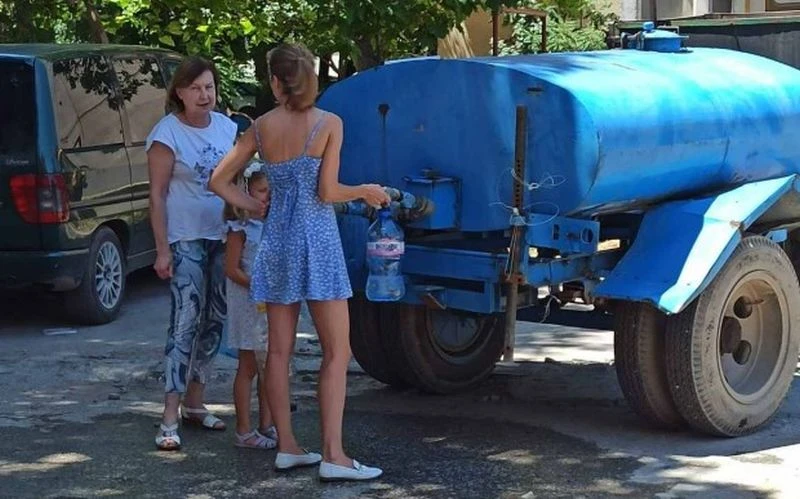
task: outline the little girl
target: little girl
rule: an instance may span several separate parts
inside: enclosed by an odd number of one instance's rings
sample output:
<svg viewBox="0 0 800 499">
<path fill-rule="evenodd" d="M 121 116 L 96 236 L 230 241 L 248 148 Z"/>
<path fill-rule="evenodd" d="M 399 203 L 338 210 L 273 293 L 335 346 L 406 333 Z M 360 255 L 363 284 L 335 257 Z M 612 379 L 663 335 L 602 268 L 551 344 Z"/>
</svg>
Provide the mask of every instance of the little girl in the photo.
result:
<svg viewBox="0 0 800 499">
<path fill-rule="evenodd" d="M 223 214 L 228 225 L 225 263 L 228 315 L 228 342 L 229 348 L 238 350 L 238 365 L 233 391 L 236 414 L 236 446 L 245 448 L 272 449 L 277 446 L 277 436 L 267 401 L 264 375 L 267 347 L 267 322 L 265 314 L 258 311 L 255 305 L 249 300 L 250 268 L 261 239 L 263 221 L 227 203 Z M 239 178 L 237 183 L 256 200 L 267 203 L 269 196 L 269 185 L 259 162 L 254 162 Z M 252 380 L 258 374 L 258 393 L 260 424 L 259 428 L 251 431 L 250 420 L 250 407 Z"/>
</svg>

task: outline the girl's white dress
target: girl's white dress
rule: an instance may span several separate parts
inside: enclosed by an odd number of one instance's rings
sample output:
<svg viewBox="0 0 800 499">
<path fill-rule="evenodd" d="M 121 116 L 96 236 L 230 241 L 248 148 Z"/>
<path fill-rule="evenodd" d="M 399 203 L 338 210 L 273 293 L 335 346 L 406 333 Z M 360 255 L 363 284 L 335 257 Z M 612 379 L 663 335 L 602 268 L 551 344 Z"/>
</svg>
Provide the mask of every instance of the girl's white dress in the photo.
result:
<svg viewBox="0 0 800 499">
<path fill-rule="evenodd" d="M 228 278 L 226 284 L 226 288 L 228 308 L 227 342 L 228 348 L 235 350 L 252 350 L 258 353 L 266 352 L 268 339 L 268 326 L 266 314 L 257 310 L 256 306 L 250 299 L 249 290 L 237 284 Z M 260 243 L 263 227 L 263 222 L 251 219 L 245 222 L 231 221 L 227 222 L 229 231 L 240 231 L 245 233 L 245 242 L 242 252 L 240 266 L 247 275 L 251 275 L 252 263 Z M 303 334 L 316 334 L 307 304 L 303 301 L 298 319 L 297 332 Z"/>
<path fill-rule="evenodd" d="M 239 350 L 252 350 L 258 352 L 266 352 L 267 346 L 267 321 L 266 314 L 257 310 L 256 305 L 249 299 L 249 290 L 227 278 L 226 287 L 228 310 L 228 348 Z M 245 222 L 233 221 L 228 222 L 228 231 L 244 232 L 245 242 L 242 252 L 240 264 L 243 271 L 249 276 L 251 272 L 252 262 L 260 244 L 263 225 L 262 221 L 250 219 Z"/>
</svg>

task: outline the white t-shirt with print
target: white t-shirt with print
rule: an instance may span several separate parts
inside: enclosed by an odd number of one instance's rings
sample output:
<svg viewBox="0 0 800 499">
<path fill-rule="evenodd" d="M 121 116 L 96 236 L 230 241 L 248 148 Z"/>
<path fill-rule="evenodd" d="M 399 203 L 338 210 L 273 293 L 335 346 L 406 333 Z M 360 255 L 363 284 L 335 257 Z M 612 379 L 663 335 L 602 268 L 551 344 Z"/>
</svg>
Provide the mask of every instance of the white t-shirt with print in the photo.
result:
<svg viewBox="0 0 800 499">
<path fill-rule="evenodd" d="M 160 142 L 171 149 L 175 157 L 175 161 L 166 199 L 167 229 L 167 236 L 169 244 L 179 241 L 202 239 L 225 240 L 226 225 L 223 219 L 224 200 L 207 189 L 211 174 L 222 158 L 232 147 L 236 137 L 237 125 L 222 113 L 212 112 L 210 124 L 203 129 L 184 124 L 172 113 L 166 116 L 159 121 L 146 139 L 146 150 L 149 150 L 153 142 Z"/>
</svg>

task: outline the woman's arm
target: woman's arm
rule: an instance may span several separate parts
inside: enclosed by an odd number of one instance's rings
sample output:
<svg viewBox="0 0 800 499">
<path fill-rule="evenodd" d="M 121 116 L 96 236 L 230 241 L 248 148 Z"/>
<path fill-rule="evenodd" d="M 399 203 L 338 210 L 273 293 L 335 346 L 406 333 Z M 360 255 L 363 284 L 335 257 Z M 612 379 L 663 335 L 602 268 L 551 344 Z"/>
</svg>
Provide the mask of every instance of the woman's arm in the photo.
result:
<svg viewBox="0 0 800 499">
<path fill-rule="evenodd" d="M 250 279 L 240 266 L 241 256 L 246 237 L 244 231 L 229 231 L 228 233 L 225 254 L 225 275 L 237 284 L 246 288 L 250 287 Z"/>
<path fill-rule="evenodd" d="M 253 124 L 238 140 L 234 146 L 220 162 L 213 172 L 209 184 L 209 189 L 234 206 L 258 214 L 263 217 L 266 210 L 266 205 L 252 198 L 235 185 L 233 181 L 237 173 L 244 168 L 248 161 L 252 158 L 256 151 L 255 135 L 256 123 Z"/>
<path fill-rule="evenodd" d="M 149 214 L 157 252 L 157 256 L 154 268 L 160 279 L 172 278 L 172 255 L 168 243 L 167 230 L 166 198 L 170 180 L 174 166 L 174 154 L 170 148 L 159 142 L 154 142 L 147 153 L 149 178 Z"/>
<path fill-rule="evenodd" d="M 381 186 L 374 184 L 364 184 L 357 186 L 349 186 L 340 184 L 338 179 L 340 164 L 340 155 L 343 136 L 343 128 L 341 119 L 333 114 L 329 114 L 331 131 L 328 135 L 323 154 L 320 170 L 320 177 L 318 189 L 318 194 L 321 200 L 326 203 L 345 202 L 357 199 L 364 199 L 368 204 L 378 207 L 391 201 Z"/>
</svg>

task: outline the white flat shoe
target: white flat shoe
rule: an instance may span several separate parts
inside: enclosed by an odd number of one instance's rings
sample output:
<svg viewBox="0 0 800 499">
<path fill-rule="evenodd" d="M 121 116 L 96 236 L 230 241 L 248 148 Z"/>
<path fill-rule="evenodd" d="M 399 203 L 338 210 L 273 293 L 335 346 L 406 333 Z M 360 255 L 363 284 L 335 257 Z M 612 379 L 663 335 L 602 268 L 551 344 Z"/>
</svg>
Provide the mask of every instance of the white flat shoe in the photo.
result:
<svg viewBox="0 0 800 499">
<path fill-rule="evenodd" d="M 371 480 L 380 477 L 384 472 L 379 468 L 366 466 L 353 459 L 353 466 L 352 468 L 322 461 L 319 468 L 319 479 L 324 482 L 339 481 L 358 481 Z"/>
<path fill-rule="evenodd" d="M 278 452 L 275 461 L 275 471 L 285 471 L 296 468 L 315 465 L 321 462 L 322 458 L 321 454 L 307 452 L 304 454 L 298 455 Z"/>
</svg>

